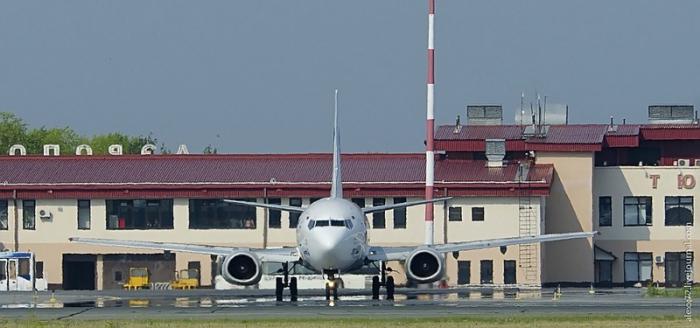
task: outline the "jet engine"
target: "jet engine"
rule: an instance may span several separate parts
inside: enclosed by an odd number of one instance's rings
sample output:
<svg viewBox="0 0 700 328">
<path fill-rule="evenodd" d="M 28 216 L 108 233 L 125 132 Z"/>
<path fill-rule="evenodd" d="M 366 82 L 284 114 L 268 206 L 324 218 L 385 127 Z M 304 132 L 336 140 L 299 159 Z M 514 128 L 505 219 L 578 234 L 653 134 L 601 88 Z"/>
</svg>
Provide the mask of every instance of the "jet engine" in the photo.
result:
<svg viewBox="0 0 700 328">
<path fill-rule="evenodd" d="M 262 273 L 260 260 L 253 253 L 246 251 L 240 251 L 225 257 L 221 270 L 223 278 L 228 282 L 232 284 L 243 285 L 252 285 L 256 284 L 260 281 Z"/>
<path fill-rule="evenodd" d="M 437 281 L 442 278 L 445 265 L 443 256 L 431 248 L 425 247 L 414 250 L 409 256 L 408 256 L 405 263 L 406 271 L 408 278 L 419 283 L 428 283 Z"/>
</svg>

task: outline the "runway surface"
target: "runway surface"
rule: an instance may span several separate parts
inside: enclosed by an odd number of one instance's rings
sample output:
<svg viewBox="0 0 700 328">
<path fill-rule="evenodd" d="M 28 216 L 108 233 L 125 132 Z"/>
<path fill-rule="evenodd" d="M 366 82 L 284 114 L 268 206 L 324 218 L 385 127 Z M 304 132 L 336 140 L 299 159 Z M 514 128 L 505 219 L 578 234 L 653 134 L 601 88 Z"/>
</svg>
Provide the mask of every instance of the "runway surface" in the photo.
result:
<svg viewBox="0 0 700 328">
<path fill-rule="evenodd" d="M 560 298 L 555 298 L 553 290 L 521 291 L 410 289 L 398 289 L 395 301 L 373 300 L 367 296 L 368 291 L 345 291 L 340 300 L 333 302 L 326 301 L 320 290 L 302 291 L 298 302 L 276 302 L 268 290 L 236 290 L 226 291 L 204 290 L 182 291 L 122 291 L 80 292 L 63 291 L 54 293 L 3 293 L 0 299 L 0 317 L 6 318 L 67 319 L 143 319 L 250 318 L 366 317 L 371 316 L 396 317 L 428 317 L 478 315 L 546 315 L 555 314 L 674 315 L 683 316 L 687 307 L 683 298 L 659 298 L 645 297 L 641 289 L 624 289 L 590 292 L 586 289 L 564 289 Z"/>
</svg>

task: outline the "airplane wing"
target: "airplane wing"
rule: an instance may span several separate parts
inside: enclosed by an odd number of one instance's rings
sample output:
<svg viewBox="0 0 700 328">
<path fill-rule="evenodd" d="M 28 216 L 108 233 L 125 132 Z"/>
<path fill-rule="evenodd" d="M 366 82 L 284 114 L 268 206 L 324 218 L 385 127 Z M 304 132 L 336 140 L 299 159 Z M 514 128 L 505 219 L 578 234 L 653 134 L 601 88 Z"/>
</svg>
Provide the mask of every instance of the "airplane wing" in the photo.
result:
<svg viewBox="0 0 700 328">
<path fill-rule="evenodd" d="M 72 237 L 68 241 L 79 243 L 103 246 L 110 246 L 145 249 L 152 249 L 165 251 L 193 253 L 223 256 L 229 255 L 236 251 L 245 250 L 254 253 L 263 262 L 294 262 L 300 259 L 296 248 L 280 248 L 262 249 L 240 248 L 220 246 L 215 246 L 191 244 L 160 242 L 121 240 L 73 237 Z"/>
<path fill-rule="evenodd" d="M 527 244 L 585 238 L 594 236 L 598 232 L 578 232 L 572 233 L 549 234 L 536 236 L 516 237 L 505 238 L 474 241 L 455 243 L 429 245 L 408 247 L 404 246 L 396 247 L 390 247 L 374 246 L 370 248 L 368 259 L 372 261 L 380 261 L 405 260 L 410 253 L 416 249 L 422 247 L 426 247 L 431 248 L 438 252 L 443 253 L 489 248 L 522 244 Z"/>
<path fill-rule="evenodd" d="M 296 212 L 301 213 L 306 209 L 301 207 L 291 206 L 272 204 L 252 202 L 243 201 L 227 199 L 222 200 L 225 202 L 241 205 L 259 207 L 268 208 L 270 209 L 291 212 Z"/>
<path fill-rule="evenodd" d="M 370 207 L 363 208 L 362 210 L 365 214 L 385 211 L 397 208 L 401 208 L 430 203 L 445 201 L 451 199 L 451 197 L 444 197 L 442 198 L 437 198 L 430 200 L 422 200 L 409 202 L 390 204 L 392 205 L 386 205 Z"/>
</svg>

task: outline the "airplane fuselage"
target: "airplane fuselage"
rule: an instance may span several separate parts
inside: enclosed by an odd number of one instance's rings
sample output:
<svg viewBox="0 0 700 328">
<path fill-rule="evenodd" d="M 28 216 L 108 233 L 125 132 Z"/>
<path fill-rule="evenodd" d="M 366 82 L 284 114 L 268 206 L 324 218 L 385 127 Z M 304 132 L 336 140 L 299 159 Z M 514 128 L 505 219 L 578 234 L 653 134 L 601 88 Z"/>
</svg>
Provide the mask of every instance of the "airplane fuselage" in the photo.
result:
<svg viewBox="0 0 700 328">
<path fill-rule="evenodd" d="M 368 224 L 366 217 L 359 206 L 352 202 L 341 198 L 324 198 L 313 203 L 300 215 L 296 231 L 297 237 L 297 245 L 300 256 L 305 266 L 309 267 L 319 272 L 348 272 L 358 268 L 363 265 L 369 251 L 367 232 Z"/>
</svg>

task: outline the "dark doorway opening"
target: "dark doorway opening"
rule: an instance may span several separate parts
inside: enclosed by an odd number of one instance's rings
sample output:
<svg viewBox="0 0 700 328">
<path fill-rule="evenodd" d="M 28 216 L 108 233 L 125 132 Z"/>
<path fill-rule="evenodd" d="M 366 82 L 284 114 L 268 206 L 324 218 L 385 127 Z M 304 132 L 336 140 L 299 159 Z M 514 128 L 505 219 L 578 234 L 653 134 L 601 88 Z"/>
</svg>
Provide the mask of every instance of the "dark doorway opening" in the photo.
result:
<svg viewBox="0 0 700 328">
<path fill-rule="evenodd" d="M 461 285 L 470 284 L 470 261 L 458 261 L 458 284 Z"/>
<path fill-rule="evenodd" d="M 480 262 L 480 266 L 481 284 L 493 284 L 493 261 L 491 260 L 483 260 Z"/>
<path fill-rule="evenodd" d="M 70 254 L 63 254 L 62 267 L 63 277 L 62 288 L 65 290 L 96 290 L 96 255 Z"/>
<path fill-rule="evenodd" d="M 516 261 L 512 260 L 505 260 L 504 263 L 504 284 L 516 284 L 517 282 L 516 265 Z"/>
<path fill-rule="evenodd" d="M 594 260 L 594 267 L 595 283 L 596 287 L 603 287 L 608 288 L 612 287 L 613 281 L 613 261 L 607 260 Z"/>
</svg>

